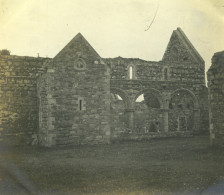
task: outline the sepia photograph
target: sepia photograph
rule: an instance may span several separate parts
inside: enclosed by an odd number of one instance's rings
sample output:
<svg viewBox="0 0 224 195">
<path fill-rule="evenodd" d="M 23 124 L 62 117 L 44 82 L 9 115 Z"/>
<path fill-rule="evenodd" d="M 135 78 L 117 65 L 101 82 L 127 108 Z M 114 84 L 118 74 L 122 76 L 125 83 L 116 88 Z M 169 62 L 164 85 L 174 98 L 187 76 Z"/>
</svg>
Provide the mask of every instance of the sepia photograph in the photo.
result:
<svg viewBox="0 0 224 195">
<path fill-rule="evenodd" d="M 24 195 L 28 194 L 39 195 L 95 195 L 224 195 L 224 0 L 58 0 L 0 0 L 0 195 Z"/>
</svg>

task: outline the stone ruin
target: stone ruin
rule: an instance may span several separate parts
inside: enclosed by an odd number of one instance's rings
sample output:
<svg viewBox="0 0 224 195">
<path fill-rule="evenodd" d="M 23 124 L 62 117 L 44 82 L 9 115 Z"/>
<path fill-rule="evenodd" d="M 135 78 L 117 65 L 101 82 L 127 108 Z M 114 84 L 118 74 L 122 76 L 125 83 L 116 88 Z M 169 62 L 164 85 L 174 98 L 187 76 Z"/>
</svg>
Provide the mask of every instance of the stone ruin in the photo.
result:
<svg viewBox="0 0 224 195">
<path fill-rule="evenodd" d="M 45 58 L 24 57 L 9 55 L 0 55 L 0 87 L 0 137 L 1 141 L 13 144 L 36 144 L 45 146 L 108 143 L 113 141 L 149 139 L 155 137 L 188 136 L 209 132 L 208 98 L 208 93 L 205 83 L 205 65 L 204 61 L 181 29 L 177 28 L 173 32 L 163 57 L 161 61 L 147 61 L 136 58 L 102 58 L 79 32 L 53 59 Z"/>
<path fill-rule="evenodd" d="M 216 52 L 212 58 L 212 64 L 207 73 L 208 84 L 209 92 L 209 113 L 210 131 L 210 135 L 211 145 L 215 146 L 219 146 L 223 147 L 224 145 L 224 51 L 220 52 Z"/>
</svg>

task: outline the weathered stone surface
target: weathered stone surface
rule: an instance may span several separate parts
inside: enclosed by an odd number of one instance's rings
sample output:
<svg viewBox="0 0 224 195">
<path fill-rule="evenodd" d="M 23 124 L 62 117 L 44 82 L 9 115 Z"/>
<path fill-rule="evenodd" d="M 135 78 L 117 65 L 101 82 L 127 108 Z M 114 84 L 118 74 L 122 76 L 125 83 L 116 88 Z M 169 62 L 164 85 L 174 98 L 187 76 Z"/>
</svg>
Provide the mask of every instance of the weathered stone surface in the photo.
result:
<svg viewBox="0 0 224 195">
<path fill-rule="evenodd" d="M 205 85 L 205 71 L 204 61 L 187 38 L 181 29 L 179 28 L 173 32 L 162 61 L 156 62 L 146 61 L 139 59 L 129 59 L 120 57 L 104 59 L 111 69 L 111 81 L 110 81 L 112 97 L 119 95 L 123 102 L 112 98 L 111 102 L 113 110 L 111 111 L 112 125 L 112 134 L 116 136 L 124 131 L 129 132 L 142 134 L 154 131 L 158 132 L 177 131 L 191 132 L 195 134 L 202 133 L 208 133 L 208 102 L 207 89 Z M 145 96 L 145 100 L 141 102 L 135 102 L 140 95 Z M 151 94 L 152 98 L 147 99 L 146 94 Z M 159 105 L 159 106 L 153 108 L 151 105 Z M 115 126 L 114 121 L 119 121 Z M 177 51 L 172 51 L 174 47 Z"/>
<path fill-rule="evenodd" d="M 0 98 L 1 104 L 0 127 L 1 138 L 11 137 L 12 143 L 37 144 L 47 146 L 59 145 L 109 143 L 113 139 L 139 139 L 157 137 L 181 136 L 208 132 L 208 107 L 207 90 L 205 83 L 204 61 L 179 27 L 173 33 L 162 60 L 158 62 L 146 61 L 140 59 L 124 58 L 101 58 L 80 33 L 71 40 L 53 59 L 0 55 Z"/>
<path fill-rule="evenodd" d="M 44 71 L 45 67 L 45 62 L 49 59 L 45 58 L 21 57 L 9 55 L 0 55 L 0 107 L 1 105 L 0 114 L 0 121 L 1 135 L 2 141 L 12 144 L 30 144 L 32 141 L 32 134 L 37 133 L 38 131 L 38 107 L 37 88 L 36 83 L 37 75 Z"/>
<path fill-rule="evenodd" d="M 48 71 L 38 79 L 38 89 L 40 96 L 40 133 L 45 135 L 42 137 L 49 137 L 49 135 L 56 135 L 40 144 L 47 146 L 72 144 L 93 143 L 109 143 L 109 137 L 107 132 L 110 131 L 109 122 L 109 111 L 110 87 L 108 67 L 104 64 L 97 53 L 93 49 L 81 34 L 79 34 L 47 65 L 54 68 L 54 71 Z"/>
<path fill-rule="evenodd" d="M 212 64 L 207 73 L 208 82 L 209 94 L 209 112 L 210 132 L 211 144 L 217 146 L 224 146 L 224 111 L 223 113 L 224 107 L 224 51 L 220 52 L 216 52 L 212 58 Z"/>
</svg>

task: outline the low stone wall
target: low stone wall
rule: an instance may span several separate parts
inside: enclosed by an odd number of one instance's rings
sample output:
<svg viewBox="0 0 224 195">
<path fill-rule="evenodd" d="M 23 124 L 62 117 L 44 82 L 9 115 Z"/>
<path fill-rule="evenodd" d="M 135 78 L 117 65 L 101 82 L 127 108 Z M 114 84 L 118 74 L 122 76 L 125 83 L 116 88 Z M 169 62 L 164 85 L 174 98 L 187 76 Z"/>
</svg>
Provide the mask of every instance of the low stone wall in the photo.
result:
<svg viewBox="0 0 224 195">
<path fill-rule="evenodd" d="M 224 146 L 224 51 L 220 52 L 215 53 L 212 59 L 212 64 L 210 68 L 207 73 L 209 93 L 209 113 L 210 131 L 211 145 L 216 146 Z"/>
<path fill-rule="evenodd" d="M 123 132 L 120 136 L 115 138 L 111 138 L 111 142 L 128 141 L 138 141 L 149 140 L 155 138 L 161 138 L 178 137 L 191 137 L 193 136 L 193 132 L 187 131 L 183 132 L 179 131 L 180 132 L 176 131 L 177 132 L 152 132 L 143 134 L 139 134 L 133 133 L 135 134 L 128 132 Z"/>
</svg>

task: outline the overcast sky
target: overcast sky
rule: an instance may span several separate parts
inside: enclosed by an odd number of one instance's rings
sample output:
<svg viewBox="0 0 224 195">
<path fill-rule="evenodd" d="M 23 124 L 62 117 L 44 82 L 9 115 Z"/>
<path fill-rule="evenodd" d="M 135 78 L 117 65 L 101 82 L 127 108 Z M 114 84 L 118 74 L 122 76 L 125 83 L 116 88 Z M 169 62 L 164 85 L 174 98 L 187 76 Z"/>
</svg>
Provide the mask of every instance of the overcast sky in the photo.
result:
<svg viewBox="0 0 224 195">
<path fill-rule="evenodd" d="M 116 56 L 135 58 L 140 58 L 146 60 L 157 61 L 161 60 L 173 30 L 180 26 L 192 43 L 204 59 L 206 63 L 206 72 L 210 65 L 211 59 L 214 52 L 224 50 L 224 0 L 0 0 L 0 49 L 9 49 L 13 55 L 32 56 L 37 56 L 37 52 L 42 57 L 53 57 L 80 31 L 88 41 L 95 49 L 101 57 L 118 57 Z M 151 22 L 156 12 L 158 6 L 158 10 L 155 19 L 149 30 L 146 31 L 147 27 Z"/>
</svg>

